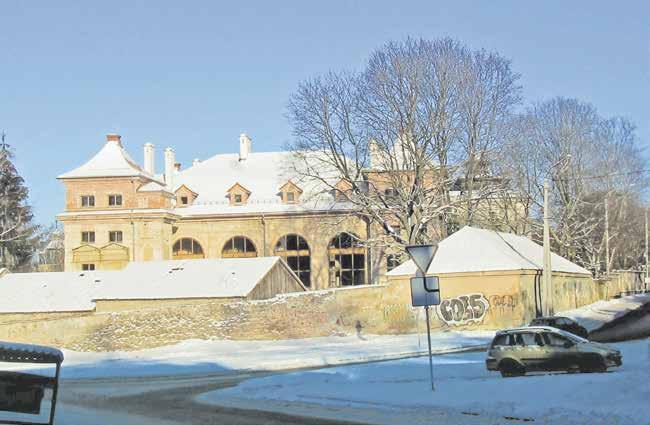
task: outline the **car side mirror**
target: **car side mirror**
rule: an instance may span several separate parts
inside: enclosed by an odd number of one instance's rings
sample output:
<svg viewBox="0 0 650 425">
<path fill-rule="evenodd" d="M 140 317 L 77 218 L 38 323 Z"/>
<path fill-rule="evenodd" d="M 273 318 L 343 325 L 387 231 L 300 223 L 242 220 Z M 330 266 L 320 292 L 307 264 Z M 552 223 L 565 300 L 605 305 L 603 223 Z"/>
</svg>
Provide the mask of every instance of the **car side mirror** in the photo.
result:
<svg viewBox="0 0 650 425">
<path fill-rule="evenodd" d="M 568 341 L 564 343 L 563 347 L 567 349 L 570 348 L 571 348 L 576 344 L 572 343 L 574 342 Z"/>
</svg>

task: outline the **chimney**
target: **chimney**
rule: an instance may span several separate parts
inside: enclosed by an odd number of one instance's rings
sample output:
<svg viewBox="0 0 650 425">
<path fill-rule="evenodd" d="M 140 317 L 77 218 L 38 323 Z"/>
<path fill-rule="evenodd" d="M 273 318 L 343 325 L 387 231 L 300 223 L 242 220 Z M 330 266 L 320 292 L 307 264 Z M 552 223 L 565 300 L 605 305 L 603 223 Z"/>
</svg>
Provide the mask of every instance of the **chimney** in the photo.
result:
<svg viewBox="0 0 650 425">
<path fill-rule="evenodd" d="M 196 166 L 201 163 L 201 160 L 197 158 L 195 158 L 192 163 L 192 166 Z"/>
<path fill-rule="evenodd" d="M 155 175 L 155 146 L 151 143 L 145 143 L 144 146 L 144 171 L 152 175 Z"/>
<path fill-rule="evenodd" d="M 174 164 L 174 168 L 177 173 L 181 171 L 182 164 L 179 162 L 175 162 Z"/>
<path fill-rule="evenodd" d="M 371 139 L 369 143 L 369 152 L 370 168 L 374 170 L 375 169 L 381 168 L 381 152 L 378 144 L 375 139 Z"/>
<path fill-rule="evenodd" d="M 174 190 L 173 183 L 174 170 L 175 158 L 175 152 L 171 147 L 167 147 L 164 152 L 165 164 L 165 182 L 169 190 Z"/>
<path fill-rule="evenodd" d="M 120 147 L 122 146 L 121 141 L 121 137 L 120 135 L 111 133 L 112 134 L 108 134 L 106 137 L 107 142 L 113 142 L 117 143 Z"/>
<path fill-rule="evenodd" d="M 246 160 L 251 152 L 252 148 L 252 141 L 248 135 L 244 133 L 240 133 L 240 151 L 239 160 L 242 161 Z"/>
</svg>

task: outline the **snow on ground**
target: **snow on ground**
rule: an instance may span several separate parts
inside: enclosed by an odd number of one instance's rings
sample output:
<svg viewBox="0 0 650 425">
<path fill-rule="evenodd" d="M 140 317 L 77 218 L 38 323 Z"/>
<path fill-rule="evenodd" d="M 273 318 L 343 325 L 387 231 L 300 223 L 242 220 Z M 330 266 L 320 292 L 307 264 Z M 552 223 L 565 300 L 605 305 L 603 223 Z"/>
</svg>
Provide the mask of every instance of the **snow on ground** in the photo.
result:
<svg viewBox="0 0 650 425">
<path fill-rule="evenodd" d="M 650 405 L 646 402 L 650 397 L 650 339 L 614 344 L 623 354 L 623 366 L 608 373 L 592 374 L 548 374 L 505 379 L 495 372 L 488 372 L 484 365 L 485 353 L 478 352 L 449 354 L 434 357 L 434 371 L 436 382 L 436 392 L 432 393 L 429 384 L 427 357 L 290 373 L 249 380 L 236 387 L 203 394 L 196 399 L 203 403 L 228 405 L 228 399 L 237 401 L 242 408 L 242 400 L 247 400 L 249 405 L 292 413 L 293 406 L 309 404 L 312 416 L 335 409 L 365 409 L 377 424 L 381 416 L 377 411 L 386 411 L 386 423 L 391 423 L 397 415 L 400 423 L 417 424 L 422 417 L 423 408 L 429 408 L 432 413 L 444 411 L 479 415 L 485 419 L 497 417 L 533 418 L 536 423 L 569 424 L 647 424 L 650 416 Z"/>
<path fill-rule="evenodd" d="M 573 310 L 557 313 L 557 316 L 569 317 L 576 320 L 590 332 L 601 327 L 605 324 L 622 316 L 633 310 L 635 310 L 647 303 L 650 303 L 650 294 L 636 294 L 606 301 L 598 301 L 592 304 Z"/>
<path fill-rule="evenodd" d="M 61 371 L 61 379 L 78 379 L 116 377 L 137 377 L 221 373 L 250 370 L 276 370 L 325 366 L 410 357 L 427 353 L 426 334 L 392 335 L 366 335 L 365 334 L 302 339 L 271 341 L 189 340 L 175 345 L 132 352 L 119 351 L 100 353 L 78 352 L 64 350 L 65 359 Z M 483 347 L 489 343 L 495 333 L 487 331 L 477 332 L 444 332 L 432 334 L 433 349 L 438 353 L 468 348 Z M 25 365 L 11 364 L 1 364 L 2 369 L 25 370 Z M 42 365 L 29 369 L 43 369 Z"/>
</svg>

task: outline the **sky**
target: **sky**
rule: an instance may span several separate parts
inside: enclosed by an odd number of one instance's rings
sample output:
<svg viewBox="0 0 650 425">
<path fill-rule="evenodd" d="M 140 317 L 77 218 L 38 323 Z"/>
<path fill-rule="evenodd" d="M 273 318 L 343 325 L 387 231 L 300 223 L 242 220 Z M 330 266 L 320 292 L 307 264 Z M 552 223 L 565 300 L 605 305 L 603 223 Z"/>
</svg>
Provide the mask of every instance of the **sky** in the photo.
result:
<svg viewBox="0 0 650 425">
<path fill-rule="evenodd" d="M 51 225 L 64 206 L 64 187 L 55 177 L 82 164 L 102 147 L 107 133 L 118 132 L 131 156 L 142 163 L 142 144 L 152 141 L 157 147 L 156 163 L 160 171 L 163 149 L 171 145 L 185 167 L 194 159 L 238 151 L 238 135 L 244 131 L 253 138 L 253 151 L 280 150 L 291 136 L 285 112 L 288 99 L 301 81 L 334 70 L 361 69 L 371 52 L 389 40 L 401 40 L 409 36 L 428 38 L 453 37 L 472 48 L 494 50 L 511 60 L 514 71 L 520 73 L 526 102 L 537 102 L 556 96 L 574 97 L 593 104 L 603 116 L 624 116 L 637 124 L 640 142 L 650 148 L 650 2 L 644 1 L 405 1 L 257 1 L 235 2 L 195 1 L 39 1 L 3 0 L 0 6 L 0 124 L 15 152 L 15 163 L 28 184 L 37 223 Z"/>
</svg>

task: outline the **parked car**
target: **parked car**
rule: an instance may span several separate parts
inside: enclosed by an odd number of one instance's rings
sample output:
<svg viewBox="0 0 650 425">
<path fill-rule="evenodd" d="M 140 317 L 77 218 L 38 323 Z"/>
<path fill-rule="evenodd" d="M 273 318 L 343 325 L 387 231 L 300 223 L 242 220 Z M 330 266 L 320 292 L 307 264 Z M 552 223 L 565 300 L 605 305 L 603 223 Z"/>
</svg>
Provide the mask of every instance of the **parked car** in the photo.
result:
<svg viewBox="0 0 650 425">
<path fill-rule="evenodd" d="M 525 375 L 526 372 L 541 371 L 596 372 L 605 372 L 608 368 L 622 365 L 622 357 L 620 351 L 603 344 L 592 342 L 573 334 L 553 327 L 535 326 L 505 330 L 497 332 L 487 353 L 486 364 L 488 371 L 498 371 L 505 377 Z"/>
<path fill-rule="evenodd" d="M 572 319 L 565 317 L 541 317 L 533 319 L 529 326 L 548 326 L 563 330 L 584 338 L 588 338 L 588 333 L 587 329 L 582 326 Z"/>
</svg>

